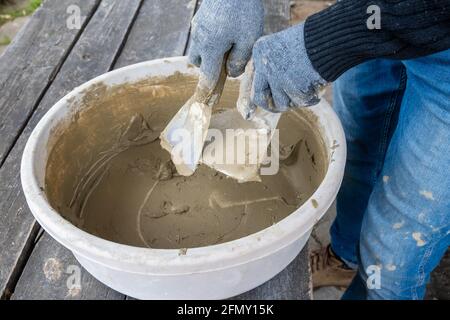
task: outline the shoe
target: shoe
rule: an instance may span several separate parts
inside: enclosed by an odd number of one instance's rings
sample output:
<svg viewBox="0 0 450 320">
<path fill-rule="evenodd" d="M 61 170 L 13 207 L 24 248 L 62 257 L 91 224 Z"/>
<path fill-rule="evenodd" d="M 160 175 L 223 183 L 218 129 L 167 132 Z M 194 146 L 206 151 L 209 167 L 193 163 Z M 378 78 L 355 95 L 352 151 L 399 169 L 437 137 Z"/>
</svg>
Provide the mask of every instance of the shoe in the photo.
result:
<svg viewBox="0 0 450 320">
<path fill-rule="evenodd" d="M 310 258 L 310 262 L 312 273 L 313 287 L 314 289 L 326 286 L 335 286 L 345 288 L 349 286 L 357 271 L 350 268 L 337 256 L 333 252 L 330 245 L 317 251 L 311 253 Z"/>
</svg>

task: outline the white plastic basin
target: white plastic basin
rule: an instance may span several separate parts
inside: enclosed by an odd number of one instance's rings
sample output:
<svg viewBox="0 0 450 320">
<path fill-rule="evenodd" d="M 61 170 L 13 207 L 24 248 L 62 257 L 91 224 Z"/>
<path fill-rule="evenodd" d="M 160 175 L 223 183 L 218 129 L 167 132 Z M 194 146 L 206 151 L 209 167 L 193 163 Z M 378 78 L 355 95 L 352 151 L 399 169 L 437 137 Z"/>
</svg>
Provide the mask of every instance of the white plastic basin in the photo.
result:
<svg viewBox="0 0 450 320">
<path fill-rule="evenodd" d="M 196 75 L 197 69 L 188 66 L 186 57 L 175 57 L 136 64 L 107 73 L 80 86 L 56 103 L 37 125 L 29 139 L 23 155 L 21 167 L 21 180 L 26 199 L 33 215 L 43 228 L 56 240 L 71 251 L 83 267 L 101 282 L 122 293 L 140 299 L 220 299 L 229 298 L 255 288 L 273 277 L 285 268 L 298 254 L 307 241 L 314 225 L 330 207 L 339 189 L 343 176 L 346 154 L 345 138 L 339 119 L 326 101 L 310 108 L 318 118 L 319 128 L 328 153 L 328 169 L 323 181 L 310 199 L 293 213 L 278 223 L 257 233 L 233 241 L 211 246 L 189 249 L 186 255 L 179 255 L 179 250 L 165 249 L 152 249 L 129 246 L 108 241 L 85 232 L 67 221 L 50 206 L 45 194 L 41 189 L 45 181 L 45 173 L 48 154 L 48 141 L 53 129 L 72 114 L 70 101 L 80 96 L 83 90 L 96 83 L 102 82 L 108 85 L 119 84 L 154 76 L 167 76 L 177 72 Z"/>
</svg>

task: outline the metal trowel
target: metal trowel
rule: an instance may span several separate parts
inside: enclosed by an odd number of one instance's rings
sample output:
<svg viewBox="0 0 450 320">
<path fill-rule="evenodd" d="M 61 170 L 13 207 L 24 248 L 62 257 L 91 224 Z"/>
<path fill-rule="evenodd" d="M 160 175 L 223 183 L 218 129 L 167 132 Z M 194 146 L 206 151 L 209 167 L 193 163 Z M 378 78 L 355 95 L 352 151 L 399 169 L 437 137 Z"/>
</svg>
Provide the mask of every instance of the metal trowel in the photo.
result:
<svg viewBox="0 0 450 320">
<path fill-rule="evenodd" d="M 278 161 L 278 141 L 273 141 L 275 130 L 278 124 L 281 114 L 269 112 L 254 105 L 251 100 L 254 72 L 253 63 L 251 59 L 246 68 L 245 72 L 240 81 L 239 97 L 237 101 L 236 108 L 229 109 L 223 112 L 213 114 L 210 125 L 210 131 L 214 130 L 222 132 L 223 140 L 214 140 L 206 143 L 201 162 L 220 172 L 241 182 L 257 181 L 261 181 L 259 173 L 261 166 L 267 158 L 268 147 L 272 143 L 272 160 Z M 225 161 L 218 163 L 215 157 L 211 157 L 209 150 L 221 150 L 224 154 L 234 150 L 235 156 L 233 161 Z M 228 132 L 233 132 L 232 136 L 225 134 Z M 274 103 L 270 97 L 268 103 Z M 234 145 L 234 149 L 230 150 L 230 145 Z M 207 136 L 213 136 L 212 133 Z"/>
<path fill-rule="evenodd" d="M 207 84 L 206 78 L 201 72 L 199 79 L 194 95 L 183 105 L 160 135 L 161 145 L 163 148 L 170 152 L 172 160 L 179 174 L 185 176 L 190 176 L 195 172 L 201 157 L 210 122 L 213 107 L 219 102 L 227 76 L 226 67 L 226 55 L 224 59 L 218 81 L 213 88 L 209 88 Z"/>
<path fill-rule="evenodd" d="M 253 80 L 253 64 L 250 60 L 241 81 L 240 90 L 237 107 L 213 113 L 213 107 L 217 105 L 220 99 L 226 79 L 226 56 L 223 62 L 219 79 L 214 88 L 210 89 L 205 85 L 204 77 L 201 73 L 195 93 L 177 113 L 160 135 L 161 146 L 170 152 L 172 160 L 179 174 L 186 176 L 192 175 L 200 162 L 241 182 L 254 181 L 260 181 L 259 170 L 271 141 L 279 120 L 280 114 L 271 113 L 256 107 L 251 103 L 251 91 Z M 217 157 L 211 156 L 211 150 L 225 155 L 221 161 L 217 161 Z M 226 158 L 230 153 L 229 146 L 232 142 L 234 147 L 231 151 L 238 155 L 232 159 Z M 214 139 L 218 132 L 222 135 L 223 139 Z M 237 141 L 245 141 L 241 144 L 234 144 Z M 234 137 L 226 134 L 230 132 L 234 133 Z"/>
</svg>

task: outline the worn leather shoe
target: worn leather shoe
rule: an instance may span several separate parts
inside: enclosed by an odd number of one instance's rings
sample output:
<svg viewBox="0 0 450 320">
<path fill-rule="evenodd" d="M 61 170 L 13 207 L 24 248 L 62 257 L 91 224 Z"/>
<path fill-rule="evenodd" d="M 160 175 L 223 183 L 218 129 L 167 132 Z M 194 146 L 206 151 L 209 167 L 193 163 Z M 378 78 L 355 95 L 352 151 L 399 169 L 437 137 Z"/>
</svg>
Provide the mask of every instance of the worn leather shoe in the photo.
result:
<svg viewBox="0 0 450 320">
<path fill-rule="evenodd" d="M 310 263 L 312 272 L 313 286 L 314 289 L 326 286 L 348 287 L 357 271 L 350 268 L 337 256 L 333 252 L 330 245 L 317 251 L 312 252 L 310 256 Z"/>
</svg>

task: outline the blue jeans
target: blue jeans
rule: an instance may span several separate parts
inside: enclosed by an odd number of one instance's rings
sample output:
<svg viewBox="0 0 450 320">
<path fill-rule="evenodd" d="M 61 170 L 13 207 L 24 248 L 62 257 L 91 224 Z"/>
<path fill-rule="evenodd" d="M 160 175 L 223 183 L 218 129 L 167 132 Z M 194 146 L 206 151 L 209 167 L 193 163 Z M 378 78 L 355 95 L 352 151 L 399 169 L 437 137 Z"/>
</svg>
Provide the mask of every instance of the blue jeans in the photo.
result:
<svg viewBox="0 0 450 320">
<path fill-rule="evenodd" d="M 334 107 L 344 126 L 348 147 L 348 159 L 342 187 L 337 198 L 337 216 L 331 228 L 331 245 L 334 252 L 344 260 L 358 265 L 358 274 L 344 295 L 344 299 L 423 299 L 430 273 L 438 264 L 450 243 L 450 49 L 427 57 L 404 61 L 385 60 L 381 59 L 369 61 L 346 72 L 334 84 Z"/>
</svg>

